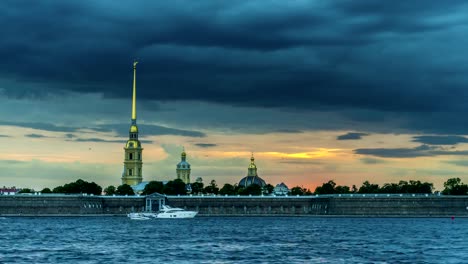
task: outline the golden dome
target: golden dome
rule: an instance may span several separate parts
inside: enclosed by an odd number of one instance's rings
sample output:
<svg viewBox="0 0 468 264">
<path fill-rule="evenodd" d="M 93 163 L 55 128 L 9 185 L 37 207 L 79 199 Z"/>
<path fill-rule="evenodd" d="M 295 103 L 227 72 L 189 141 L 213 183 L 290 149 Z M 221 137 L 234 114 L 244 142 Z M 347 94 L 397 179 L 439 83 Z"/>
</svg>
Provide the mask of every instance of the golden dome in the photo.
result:
<svg viewBox="0 0 468 264">
<path fill-rule="evenodd" d="M 130 132 L 133 133 L 138 133 L 138 127 L 136 125 L 132 125 L 130 129 Z"/>
</svg>

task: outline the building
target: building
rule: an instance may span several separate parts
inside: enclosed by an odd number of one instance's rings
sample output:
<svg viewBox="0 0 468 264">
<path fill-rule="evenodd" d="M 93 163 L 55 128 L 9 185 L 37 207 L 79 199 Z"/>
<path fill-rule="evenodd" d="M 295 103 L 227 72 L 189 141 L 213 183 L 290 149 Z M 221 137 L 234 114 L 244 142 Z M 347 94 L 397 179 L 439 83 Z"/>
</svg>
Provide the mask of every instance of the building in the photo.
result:
<svg viewBox="0 0 468 264">
<path fill-rule="evenodd" d="M 142 154 L 143 148 L 141 147 L 141 143 L 138 138 L 137 116 L 136 109 L 136 68 L 137 62 L 135 61 L 133 65 L 133 74 L 134 72 L 133 81 L 132 111 L 131 126 L 129 132 L 129 138 L 124 148 L 125 152 L 124 163 L 124 169 L 122 175 L 122 184 L 135 185 L 141 183 L 143 179 L 142 172 Z"/>
<path fill-rule="evenodd" d="M 273 194 L 275 195 L 282 196 L 287 195 L 289 193 L 289 189 L 282 181 L 281 183 L 276 185 L 273 190 Z"/>
<path fill-rule="evenodd" d="M 191 169 L 190 165 L 186 160 L 186 153 L 184 149 L 183 152 L 181 154 L 181 160 L 177 165 L 176 171 L 177 177 L 177 179 L 181 179 L 185 184 L 190 184 L 190 177 Z"/>
<path fill-rule="evenodd" d="M 255 161 L 253 154 L 252 155 L 250 164 L 248 168 L 248 172 L 247 176 L 241 179 L 239 183 L 239 186 L 244 188 L 252 184 L 256 184 L 263 188 L 266 184 L 264 180 L 259 177 L 257 173 L 257 168 L 254 161 Z"/>
<path fill-rule="evenodd" d="M 15 187 L 9 187 L 3 186 L 3 188 L 0 188 L 0 195 L 14 195 L 20 191 L 20 189 L 18 189 Z"/>
</svg>

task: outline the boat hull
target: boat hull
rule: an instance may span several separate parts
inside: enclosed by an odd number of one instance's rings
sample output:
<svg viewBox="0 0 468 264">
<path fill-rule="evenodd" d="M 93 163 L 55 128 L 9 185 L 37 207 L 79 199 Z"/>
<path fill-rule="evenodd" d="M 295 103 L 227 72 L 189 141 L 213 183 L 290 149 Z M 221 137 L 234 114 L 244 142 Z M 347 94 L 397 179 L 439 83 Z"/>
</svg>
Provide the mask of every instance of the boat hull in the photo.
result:
<svg viewBox="0 0 468 264">
<path fill-rule="evenodd" d="M 157 214 L 156 218 L 169 219 L 173 219 L 194 218 L 198 213 L 199 212 L 189 211 L 179 211 L 181 212 L 169 213 L 161 213 Z"/>
</svg>

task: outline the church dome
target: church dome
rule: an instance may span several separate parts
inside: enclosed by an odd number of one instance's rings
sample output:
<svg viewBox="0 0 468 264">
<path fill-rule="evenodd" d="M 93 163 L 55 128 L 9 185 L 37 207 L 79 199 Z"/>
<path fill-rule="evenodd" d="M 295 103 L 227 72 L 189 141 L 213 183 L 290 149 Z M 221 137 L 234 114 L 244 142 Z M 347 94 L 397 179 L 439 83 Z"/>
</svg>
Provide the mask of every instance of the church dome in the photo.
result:
<svg viewBox="0 0 468 264">
<path fill-rule="evenodd" d="M 133 133 L 138 133 L 138 127 L 136 125 L 132 125 L 130 128 L 130 132 Z"/>
<path fill-rule="evenodd" d="M 239 185 L 241 187 L 246 187 L 250 185 L 255 184 L 259 185 L 260 187 L 264 187 L 266 184 L 264 180 L 257 176 L 246 176 L 240 180 Z"/>
<path fill-rule="evenodd" d="M 177 166 L 178 169 L 190 169 L 190 165 L 189 163 L 185 161 L 182 161 L 178 163 Z"/>
<path fill-rule="evenodd" d="M 266 184 L 264 180 L 258 176 L 257 172 L 257 168 L 255 162 L 255 160 L 253 154 L 252 154 L 248 168 L 248 172 L 247 176 L 241 179 L 239 183 L 239 186 L 244 187 L 246 187 L 252 184 L 256 184 L 260 186 L 260 187 L 264 187 Z"/>
<path fill-rule="evenodd" d="M 186 157 L 187 155 L 184 149 L 183 152 L 181 154 L 181 160 L 177 165 L 177 169 L 190 169 L 190 164 L 186 161 Z"/>
</svg>

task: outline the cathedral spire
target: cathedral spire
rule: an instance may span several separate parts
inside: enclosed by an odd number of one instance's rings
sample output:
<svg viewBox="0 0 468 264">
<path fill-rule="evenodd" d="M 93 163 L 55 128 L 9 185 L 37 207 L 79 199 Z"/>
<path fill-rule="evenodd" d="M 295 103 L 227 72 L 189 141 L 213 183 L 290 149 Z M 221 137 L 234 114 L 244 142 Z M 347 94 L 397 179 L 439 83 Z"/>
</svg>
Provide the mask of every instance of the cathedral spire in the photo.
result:
<svg viewBox="0 0 468 264">
<path fill-rule="evenodd" d="M 136 114 L 136 66 L 138 62 L 134 60 L 133 67 L 134 76 L 133 83 L 132 110 L 132 114 L 131 123 L 129 134 L 129 138 L 124 148 L 125 152 L 124 165 L 124 171 L 122 175 L 122 184 L 135 185 L 141 183 L 143 178 L 142 173 L 142 154 L 143 148 L 141 147 L 141 143 L 138 139 L 138 128 L 136 124 L 137 115 Z"/>
<path fill-rule="evenodd" d="M 132 124 L 136 124 L 137 115 L 136 112 L 136 66 L 138 62 L 136 61 L 134 61 L 133 66 L 133 74 L 134 72 L 133 81 L 133 90 L 132 107 Z"/>
</svg>

